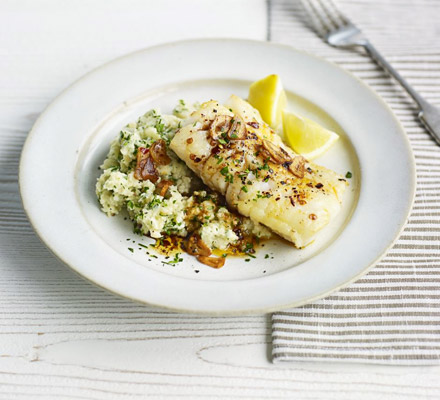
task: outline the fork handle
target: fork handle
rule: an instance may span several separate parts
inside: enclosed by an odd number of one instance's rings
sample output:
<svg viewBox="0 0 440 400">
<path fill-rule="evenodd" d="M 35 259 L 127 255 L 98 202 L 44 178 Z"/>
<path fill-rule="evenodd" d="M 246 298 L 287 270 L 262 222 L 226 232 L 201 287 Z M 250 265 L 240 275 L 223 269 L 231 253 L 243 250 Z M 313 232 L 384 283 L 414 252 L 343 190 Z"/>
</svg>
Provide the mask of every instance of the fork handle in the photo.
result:
<svg viewBox="0 0 440 400">
<path fill-rule="evenodd" d="M 383 68 L 399 82 L 419 106 L 419 110 L 418 117 L 428 131 L 440 146 L 440 109 L 432 105 L 422 98 L 408 83 L 385 59 L 368 40 L 361 44 L 372 58 Z"/>
</svg>

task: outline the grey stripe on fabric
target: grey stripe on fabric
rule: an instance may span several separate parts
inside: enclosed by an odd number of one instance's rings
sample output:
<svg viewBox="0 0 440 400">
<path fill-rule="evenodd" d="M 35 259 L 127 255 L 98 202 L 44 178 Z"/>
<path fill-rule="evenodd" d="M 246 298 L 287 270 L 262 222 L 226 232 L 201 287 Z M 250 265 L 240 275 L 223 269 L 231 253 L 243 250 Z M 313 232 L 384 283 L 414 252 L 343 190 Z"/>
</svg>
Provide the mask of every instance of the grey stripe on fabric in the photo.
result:
<svg viewBox="0 0 440 400">
<path fill-rule="evenodd" d="M 440 150 L 416 118 L 417 108 L 401 87 L 362 52 L 336 49 L 325 44 L 305 23 L 305 13 L 299 1 L 285 0 L 270 0 L 270 39 L 323 57 L 340 65 L 364 81 L 388 103 L 406 130 L 415 155 L 417 172 L 417 192 L 413 211 L 399 240 L 379 264 L 365 277 L 329 297 L 302 307 L 273 314 L 272 322 L 273 362 L 305 361 L 332 361 L 418 365 L 438 364 L 440 359 Z M 360 0 L 334 0 L 338 7 L 362 29 L 379 50 L 428 101 L 440 106 L 440 42 L 438 38 L 438 16 L 440 12 L 440 2 L 426 2 L 422 8 L 414 2 L 408 2 L 372 0 L 367 2 Z M 412 15 L 411 20 L 402 31 L 401 22 Z"/>
</svg>

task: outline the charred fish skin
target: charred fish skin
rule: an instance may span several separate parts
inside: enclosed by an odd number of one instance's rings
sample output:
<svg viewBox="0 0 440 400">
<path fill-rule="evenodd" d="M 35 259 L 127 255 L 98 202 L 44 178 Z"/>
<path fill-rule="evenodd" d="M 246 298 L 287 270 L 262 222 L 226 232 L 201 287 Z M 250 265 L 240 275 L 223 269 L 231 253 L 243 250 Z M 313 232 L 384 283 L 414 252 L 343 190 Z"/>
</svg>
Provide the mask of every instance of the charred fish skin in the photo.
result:
<svg viewBox="0 0 440 400">
<path fill-rule="evenodd" d="M 257 110 L 237 96 L 231 96 L 225 106 L 214 100 L 202 104 L 201 108 L 192 114 L 176 134 L 170 145 L 171 149 L 200 177 L 207 186 L 225 196 L 229 207 L 250 218 L 255 222 L 262 223 L 284 238 L 292 242 L 299 248 L 304 247 L 313 240 L 316 233 L 329 223 L 340 210 L 343 193 L 347 184 L 343 178 L 329 169 L 310 163 L 283 144 L 282 140 L 261 118 Z"/>
</svg>

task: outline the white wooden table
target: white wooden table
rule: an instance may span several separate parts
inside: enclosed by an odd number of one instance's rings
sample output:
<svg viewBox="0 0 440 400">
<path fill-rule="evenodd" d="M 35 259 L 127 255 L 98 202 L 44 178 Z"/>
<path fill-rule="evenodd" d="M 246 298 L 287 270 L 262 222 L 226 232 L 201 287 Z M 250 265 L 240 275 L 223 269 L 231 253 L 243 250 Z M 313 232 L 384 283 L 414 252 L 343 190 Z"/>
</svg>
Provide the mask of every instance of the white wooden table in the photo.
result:
<svg viewBox="0 0 440 400">
<path fill-rule="evenodd" d="M 270 316 L 208 317 L 170 313 L 136 304 L 114 296 L 87 283 L 54 258 L 34 234 L 21 207 L 17 181 L 19 156 L 25 138 L 38 115 L 62 89 L 91 69 L 117 56 L 158 43 L 192 37 L 230 37 L 277 40 L 282 28 L 273 18 L 290 10 L 288 2 L 280 0 L 191 0 L 187 1 L 105 0 L 99 1 L 3 0 L 0 4 L 0 366 L 0 399 L 111 399 L 156 398 L 333 399 L 440 399 L 440 367 L 397 367 L 316 363 L 294 363 L 286 365 L 273 365 L 270 361 Z M 379 37 L 384 13 L 394 7 L 406 30 L 401 34 L 399 21 L 387 20 L 396 24 L 396 32 L 382 48 L 391 61 L 402 61 L 402 73 L 411 79 L 411 74 L 405 74 L 404 55 L 412 51 L 411 46 L 425 46 L 427 59 L 439 63 L 440 51 L 431 52 L 433 44 L 440 39 L 438 19 L 440 8 L 435 0 L 396 0 L 384 3 L 358 0 L 354 3 L 340 2 L 348 11 L 358 6 L 365 11 L 366 29 L 370 28 L 370 35 Z M 392 99 L 387 90 L 401 97 L 402 93 L 388 82 L 382 94 L 392 105 Z M 310 38 L 298 42 L 297 47 L 317 46 L 317 40 L 310 32 Z M 427 71 L 426 80 L 430 77 L 438 84 L 440 74 Z M 423 13 L 432 25 L 420 22 L 417 13 Z M 401 42 L 402 37 L 413 39 L 410 44 Z M 294 13 L 281 20 L 295 19 Z M 333 49 L 327 52 L 337 60 Z M 439 13 L 429 20 L 429 13 Z M 431 96 L 438 100 L 438 91 Z"/>
</svg>

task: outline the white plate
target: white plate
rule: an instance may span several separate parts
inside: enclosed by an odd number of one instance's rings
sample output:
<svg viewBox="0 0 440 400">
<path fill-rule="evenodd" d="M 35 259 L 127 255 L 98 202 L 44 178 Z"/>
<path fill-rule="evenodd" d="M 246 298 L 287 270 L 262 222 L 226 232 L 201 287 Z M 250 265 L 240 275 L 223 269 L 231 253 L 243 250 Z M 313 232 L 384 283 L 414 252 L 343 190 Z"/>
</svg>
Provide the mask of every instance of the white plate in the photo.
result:
<svg viewBox="0 0 440 400">
<path fill-rule="evenodd" d="M 290 306 L 297 306 L 327 295 L 358 278 L 377 262 L 399 235 L 411 208 L 415 189 L 415 171 L 412 153 L 403 129 L 384 102 L 361 82 L 340 68 L 323 60 L 288 47 L 253 41 L 223 39 L 186 41 L 146 49 L 115 60 L 86 75 L 62 93 L 38 119 L 24 146 L 20 166 L 20 186 L 24 207 L 38 235 L 61 260 L 90 281 L 113 292 L 138 301 L 182 311 L 220 313 L 268 312 Z M 341 135 L 341 140 L 317 162 L 344 174 L 350 170 L 353 174 L 340 216 L 305 250 L 296 250 L 283 242 L 268 243 L 251 262 L 228 258 L 224 268 L 216 271 L 188 257 L 174 268 L 148 256 L 138 243 L 149 244 L 149 239 L 131 234 L 133 225 L 122 217 L 107 218 L 100 210 L 94 192 L 98 169 L 108 150 L 110 142 L 124 125 L 152 107 L 159 107 L 168 114 L 179 99 L 198 100 L 216 99 L 223 101 L 232 93 L 246 97 L 249 83 L 274 72 L 281 76 L 289 97 L 289 107 L 319 121 Z"/>
</svg>

